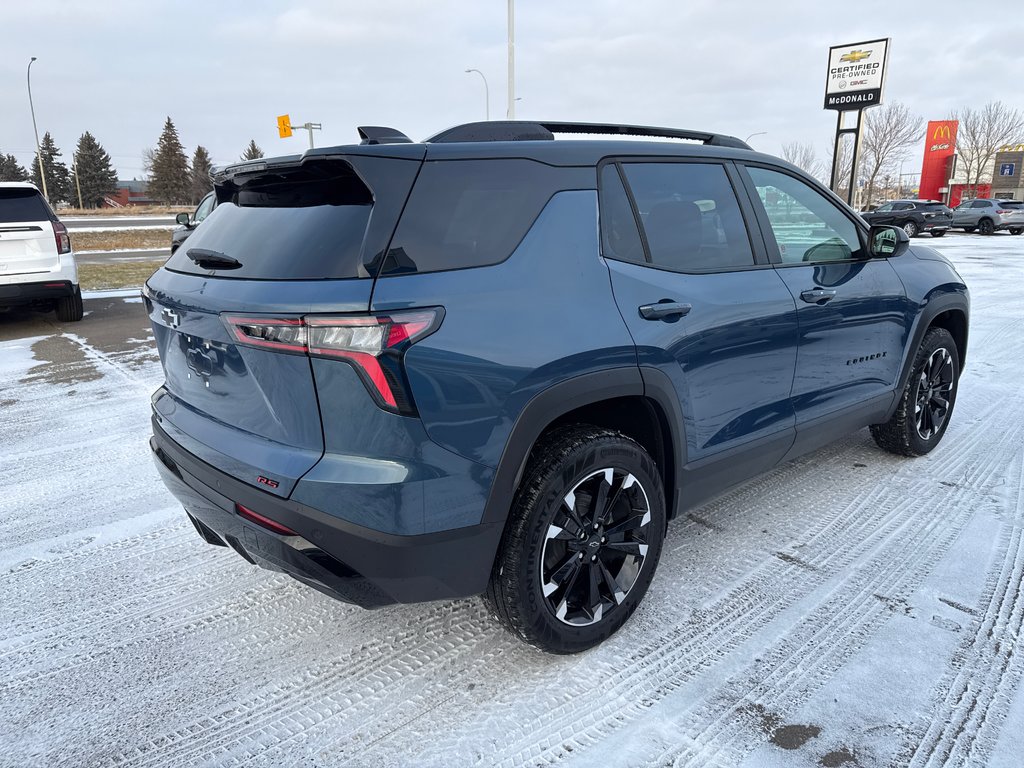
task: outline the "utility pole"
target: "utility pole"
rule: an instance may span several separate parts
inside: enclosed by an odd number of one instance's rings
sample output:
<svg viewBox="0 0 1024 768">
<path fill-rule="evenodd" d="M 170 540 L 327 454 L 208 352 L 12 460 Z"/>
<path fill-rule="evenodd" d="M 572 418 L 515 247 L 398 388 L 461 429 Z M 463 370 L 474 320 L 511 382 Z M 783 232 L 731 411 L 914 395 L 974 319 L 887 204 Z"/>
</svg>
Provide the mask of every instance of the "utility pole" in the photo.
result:
<svg viewBox="0 0 1024 768">
<path fill-rule="evenodd" d="M 74 157 L 73 171 L 79 204 L 79 209 L 84 209 L 80 187 L 79 175 L 77 169 L 77 157 Z"/>
<path fill-rule="evenodd" d="M 515 67 L 514 38 L 514 0 L 507 0 L 508 14 L 508 85 L 507 89 L 508 95 L 507 117 L 510 121 L 515 119 L 515 75 L 514 71 Z"/>
<path fill-rule="evenodd" d="M 32 63 L 38 59 L 32 56 L 27 69 L 27 78 L 29 99 L 37 152 L 37 163 L 38 163 L 44 198 L 50 203 L 46 185 L 45 171 L 42 160 L 37 128 L 32 97 L 30 76 Z"/>
</svg>

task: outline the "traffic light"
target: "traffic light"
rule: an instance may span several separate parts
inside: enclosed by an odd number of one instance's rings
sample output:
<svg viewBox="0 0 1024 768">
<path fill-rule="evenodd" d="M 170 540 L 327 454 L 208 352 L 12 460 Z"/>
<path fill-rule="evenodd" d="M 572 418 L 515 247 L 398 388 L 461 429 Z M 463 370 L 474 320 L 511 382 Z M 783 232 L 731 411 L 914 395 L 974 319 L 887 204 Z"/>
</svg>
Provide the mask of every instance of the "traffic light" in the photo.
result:
<svg viewBox="0 0 1024 768">
<path fill-rule="evenodd" d="M 277 123 L 280 138 L 287 138 L 292 136 L 292 127 L 290 123 L 290 116 L 287 114 L 277 116 Z"/>
</svg>

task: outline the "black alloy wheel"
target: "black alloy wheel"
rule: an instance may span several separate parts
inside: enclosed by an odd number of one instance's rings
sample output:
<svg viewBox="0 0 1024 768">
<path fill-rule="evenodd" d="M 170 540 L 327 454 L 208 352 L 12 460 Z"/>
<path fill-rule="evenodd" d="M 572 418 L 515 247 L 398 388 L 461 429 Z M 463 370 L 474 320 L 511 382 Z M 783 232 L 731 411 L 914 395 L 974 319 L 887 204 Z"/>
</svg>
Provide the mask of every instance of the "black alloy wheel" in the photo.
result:
<svg viewBox="0 0 1024 768">
<path fill-rule="evenodd" d="M 665 533 L 666 511 L 661 471 L 646 450 L 633 439 L 614 430 L 586 425 L 558 427 L 541 438 L 533 450 L 515 497 L 484 600 L 492 612 L 514 635 L 545 651 L 563 654 L 583 651 L 605 641 L 626 622 L 644 596 L 655 573 Z"/>
<path fill-rule="evenodd" d="M 953 358 L 949 350 L 944 347 L 939 347 L 932 352 L 918 373 L 914 418 L 918 435 L 926 442 L 943 429 L 951 407 L 951 395 L 956 382 Z"/>
<path fill-rule="evenodd" d="M 995 232 L 995 226 L 992 220 L 987 218 L 980 220 L 979 227 L 980 234 L 987 236 L 992 236 Z"/>
</svg>

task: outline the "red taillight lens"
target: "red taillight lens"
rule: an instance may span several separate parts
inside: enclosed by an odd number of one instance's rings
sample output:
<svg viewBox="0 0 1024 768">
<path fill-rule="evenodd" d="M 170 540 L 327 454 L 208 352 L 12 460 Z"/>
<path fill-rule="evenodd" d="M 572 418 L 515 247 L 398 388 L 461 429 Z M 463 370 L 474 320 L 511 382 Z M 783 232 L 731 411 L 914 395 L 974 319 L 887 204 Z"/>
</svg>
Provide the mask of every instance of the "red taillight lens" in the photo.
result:
<svg viewBox="0 0 1024 768">
<path fill-rule="evenodd" d="M 256 512 L 240 504 L 236 503 L 236 511 L 242 517 L 250 521 L 279 535 L 288 536 L 294 536 L 298 535 L 296 532 L 279 523 Z"/>
<path fill-rule="evenodd" d="M 344 359 L 356 367 L 370 390 L 384 407 L 403 413 L 413 412 L 401 367 L 401 356 L 410 345 L 432 333 L 440 324 L 443 312 L 439 307 L 379 315 L 309 316 L 294 318 L 224 315 L 224 320 L 237 343 L 255 347 L 319 357 Z"/>
<path fill-rule="evenodd" d="M 1013 210 L 1003 209 L 999 210 L 996 210 L 996 213 L 1000 215 L 1006 215 L 1010 214 L 1014 212 Z"/>
<path fill-rule="evenodd" d="M 58 221 L 53 223 L 54 234 L 58 254 L 64 254 L 71 252 L 71 242 L 65 225 Z"/>
</svg>

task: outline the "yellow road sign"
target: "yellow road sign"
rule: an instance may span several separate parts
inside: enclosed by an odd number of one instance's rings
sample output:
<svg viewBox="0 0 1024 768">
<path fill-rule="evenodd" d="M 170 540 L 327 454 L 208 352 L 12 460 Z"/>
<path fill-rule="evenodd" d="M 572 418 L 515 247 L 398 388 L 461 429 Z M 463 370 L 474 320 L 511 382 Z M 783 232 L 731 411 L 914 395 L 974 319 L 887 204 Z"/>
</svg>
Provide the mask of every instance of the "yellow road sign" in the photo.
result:
<svg viewBox="0 0 1024 768">
<path fill-rule="evenodd" d="M 290 116 L 287 114 L 277 116 L 277 122 L 280 138 L 287 138 L 292 136 L 292 127 L 290 123 Z"/>
</svg>

